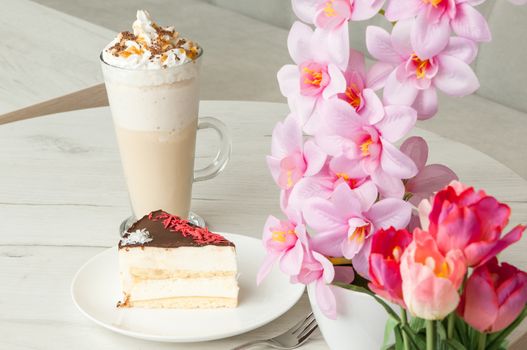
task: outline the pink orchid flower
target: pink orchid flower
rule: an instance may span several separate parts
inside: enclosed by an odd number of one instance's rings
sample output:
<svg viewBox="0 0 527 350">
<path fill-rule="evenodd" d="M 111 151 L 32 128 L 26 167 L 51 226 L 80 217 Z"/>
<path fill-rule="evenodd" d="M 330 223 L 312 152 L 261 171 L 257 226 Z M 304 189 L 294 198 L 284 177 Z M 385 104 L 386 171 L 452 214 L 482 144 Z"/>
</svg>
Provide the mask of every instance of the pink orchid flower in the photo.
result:
<svg viewBox="0 0 527 350">
<path fill-rule="evenodd" d="M 458 292 L 467 269 L 462 251 L 458 249 L 449 251 L 445 254 L 441 253 L 433 237 L 428 232 L 418 229 L 414 230 L 412 243 L 407 247 L 402 256 L 400 268 L 402 280 L 403 299 L 410 313 L 414 316 L 429 320 L 442 319 L 457 308 L 460 298 Z"/>
<path fill-rule="evenodd" d="M 260 284 L 262 280 L 266 277 L 275 263 L 279 261 L 279 266 L 282 272 L 290 276 L 296 275 L 300 273 L 304 256 L 304 250 L 302 245 L 307 239 L 307 233 L 304 225 L 300 220 L 301 218 L 299 214 L 291 215 L 288 221 L 281 221 L 273 216 L 269 216 L 265 224 L 263 232 L 263 244 L 266 250 L 266 256 L 261 266 L 257 276 L 257 284 Z"/>
<path fill-rule="evenodd" d="M 325 255 L 337 257 L 342 256 L 351 259 L 361 250 L 367 237 L 377 229 L 390 227 L 403 228 L 408 224 L 411 212 L 411 206 L 406 202 L 400 199 L 392 198 L 383 199 L 376 202 L 378 194 L 377 189 L 371 182 L 367 182 L 353 191 L 347 184 L 340 184 L 335 190 L 330 199 L 314 198 L 309 199 L 303 208 L 303 214 L 308 225 L 318 233 L 312 239 L 313 248 Z"/>
<path fill-rule="evenodd" d="M 460 37 L 464 38 L 477 42 L 487 42 L 491 40 L 491 35 L 489 27 L 484 17 L 473 6 L 481 2 L 481 0 L 391 0 L 386 9 L 385 17 L 392 22 L 415 18 L 411 28 L 411 41 L 416 52 L 419 57 L 428 59 L 436 55 L 446 47 L 449 40 L 451 29 Z"/>
<path fill-rule="evenodd" d="M 416 111 L 410 107 L 393 105 L 385 106 L 381 118 L 366 120 L 359 116 L 349 104 L 338 99 L 325 102 L 323 113 L 325 117 L 326 126 L 315 136 L 316 142 L 325 152 L 334 157 L 344 156 L 349 159 L 349 167 L 354 170 L 347 175 L 353 178 L 361 178 L 369 176 L 379 189 L 380 193 L 386 197 L 397 197 L 402 198 L 404 194 L 404 186 L 401 180 L 413 177 L 417 174 L 417 169 L 412 160 L 392 144 L 406 135 L 416 122 Z"/>
<path fill-rule="evenodd" d="M 301 266 L 299 273 L 291 277 L 291 283 L 301 283 L 306 285 L 315 283 L 315 296 L 319 307 L 326 317 L 333 319 L 337 317 L 336 302 L 335 297 L 329 284 L 334 281 L 338 281 L 346 283 L 351 283 L 354 278 L 353 268 L 342 266 L 334 266 L 328 258 L 316 251 L 312 250 L 311 245 L 311 239 L 308 235 L 299 237 L 304 251 Z"/>
<path fill-rule="evenodd" d="M 347 184 L 351 189 L 355 189 L 371 181 L 369 177 L 355 178 L 350 175 L 355 172 L 353 166 L 347 158 L 341 156 L 336 158 L 331 158 L 324 168 L 316 176 L 306 177 L 302 178 L 293 188 L 288 199 L 288 205 L 297 210 L 301 210 L 303 204 L 309 199 L 314 197 L 318 197 L 326 199 L 330 198 L 335 189 L 342 183 Z"/>
<path fill-rule="evenodd" d="M 342 72 L 336 64 L 325 48 L 326 42 L 319 32 L 313 32 L 310 27 L 300 22 L 295 22 L 290 31 L 288 39 L 288 48 L 295 65 L 286 65 L 281 68 L 277 75 L 281 93 L 287 98 L 291 109 L 297 113 L 303 124 L 307 121 L 316 109 L 322 100 L 328 99 L 346 90 L 346 83 Z M 337 50 L 349 52 L 349 48 L 338 46 Z"/>
<path fill-rule="evenodd" d="M 450 96 L 464 96 L 472 93 L 479 88 L 479 81 L 469 64 L 473 61 L 477 53 L 477 46 L 473 41 L 460 37 L 453 37 L 449 38 L 446 46 L 432 55 L 424 56 L 417 54 L 416 47 L 412 45 L 410 38 L 410 32 L 412 25 L 412 20 L 407 20 L 396 23 L 391 34 L 379 27 L 369 26 L 366 32 L 366 41 L 369 52 L 375 59 L 393 64 L 395 68 L 388 77 L 384 89 L 384 103 L 389 104 L 402 104 L 412 106 L 417 110 L 420 119 L 427 119 L 435 115 L 437 111 L 437 88 Z"/>
<path fill-rule="evenodd" d="M 402 280 L 400 270 L 401 257 L 403 253 L 412 240 L 412 236 L 407 230 L 397 230 L 392 227 L 385 230 L 381 229 L 372 235 L 372 241 L 369 258 L 369 274 L 371 281 L 369 284 L 370 289 L 375 293 L 388 300 L 398 304 L 403 307 L 405 307 L 402 290 Z"/>
<path fill-rule="evenodd" d="M 499 265 L 497 259 L 493 258 L 484 265 L 477 268 L 468 279 L 459 305 L 458 312 L 464 320 L 474 328 L 481 332 L 490 333 L 501 331 L 512 323 L 519 315 L 527 303 L 527 274 L 513 266 L 506 263 Z"/>
<path fill-rule="evenodd" d="M 344 76 L 346 83 L 346 88 L 345 92 L 338 94 L 338 98 L 348 103 L 358 116 L 373 123 L 381 119 L 384 115 L 384 106 L 382 102 L 374 91 L 383 87 L 388 76 L 393 70 L 393 65 L 389 63 L 379 62 L 375 63 L 368 71 L 366 68 L 364 54 L 352 49 L 350 53 L 348 65 L 344 72 Z M 304 132 L 311 135 L 316 134 L 322 128 L 324 128 L 324 115 L 320 113 L 316 113 L 312 117 L 304 127 Z"/>
<path fill-rule="evenodd" d="M 435 192 L 443 188 L 453 181 L 458 179 L 457 175 L 449 168 L 440 164 L 425 165 L 428 158 L 428 146 L 425 140 L 417 136 L 408 138 L 400 147 L 400 150 L 410 158 L 416 164 L 418 171 L 416 176 L 407 180 L 405 183 L 406 194 L 411 196 L 409 201 L 416 206 L 424 199 L 428 198 Z"/>
<path fill-rule="evenodd" d="M 302 131 L 296 117 L 291 113 L 283 122 L 278 122 L 273 131 L 272 140 L 272 149 L 271 156 L 267 156 L 267 162 L 273 178 L 280 188 L 284 190 L 291 190 L 296 183 L 303 177 L 316 175 L 321 170 L 325 163 L 327 155 L 312 141 L 307 141 L 304 145 Z"/>
<path fill-rule="evenodd" d="M 444 189 L 436 193 L 430 205 L 420 204 L 420 209 L 429 208 L 428 220 L 423 227 L 428 223 L 428 231 L 436 240 L 439 249 L 443 254 L 454 249 L 462 251 L 469 267 L 477 267 L 488 261 L 512 244 L 520 240 L 526 227 L 522 225 L 518 225 L 501 238 L 502 233 L 509 221 L 510 209 L 506 204 L 498 202 L 494 197 L 488 195 L 483 191 L 476 191 L 471 187 L 467 187 L 459 183 L 455 182 Z"/>
<path fill-rule="evenodd" d="M 346 47 L 349 43 L 348 21 L 359 21 L 369 19 L 377 14 L 384 4 L 385 0 L 292 0 L 292 6 L 295 13 L 304 23 L 314 24 L 317 28 L 325 37 L 328 44 L 328 49 L 334 61 L 339 67 L 344 68 L 348 60 L 348 52 L 341 50 L 341 48 Z"/>
</svg>

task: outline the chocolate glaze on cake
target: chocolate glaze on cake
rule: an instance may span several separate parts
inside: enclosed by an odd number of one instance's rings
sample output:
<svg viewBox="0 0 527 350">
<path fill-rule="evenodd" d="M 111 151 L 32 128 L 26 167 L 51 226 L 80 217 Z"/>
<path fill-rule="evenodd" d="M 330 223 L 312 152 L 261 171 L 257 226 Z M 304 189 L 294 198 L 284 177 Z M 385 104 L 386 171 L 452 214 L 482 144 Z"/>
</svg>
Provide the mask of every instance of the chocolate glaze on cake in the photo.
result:
<svg viewBox="0 0 527 350">
<path fill-rule="evenodd" d="M 128 230 L 128 232 L 145 229 L 153 240 L 140 244 L 141 243 L 123 245 L 119 241 L 119 249 L 124 249 L 134 247 L 155 247 L 166 248 L 189 247 L 199 247 L 208 245 L 225 246 L 230 246 L 234 247 L 234 244 L 222 236 L 211 232 L 206 228 L 202 228 L 194 225 L 186 220 L 181 219 L 177 216 L 171 215 L 161 210 L 157 210 L 145 216 L 133 224 Z M 129 233 L 125 233 L 124 238 L 128 237 Z"/>
</svg>

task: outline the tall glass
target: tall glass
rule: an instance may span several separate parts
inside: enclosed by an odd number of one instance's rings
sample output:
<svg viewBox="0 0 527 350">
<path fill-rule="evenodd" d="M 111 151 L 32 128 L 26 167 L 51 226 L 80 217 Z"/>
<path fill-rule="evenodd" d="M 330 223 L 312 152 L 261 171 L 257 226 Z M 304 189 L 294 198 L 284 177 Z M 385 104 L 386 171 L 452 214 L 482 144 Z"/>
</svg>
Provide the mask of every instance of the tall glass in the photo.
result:
<svg viewBox="0 0 527 350">
<path fill-rule="evenodd" d="M 101 64 L 118 142 L 133 213 L 136 219 L 152 211 L 160 209 L 181 217 L 189 217 L 193 182 L 209 179 L 219 174 L 227 164 L 230 155 L 231 143 L 224 124 L 215 118 L 207 117 L 198 119 L 199 109 L 199 85 L 201 54 L 195 60 L 175 67 L 149 70 L 128 69 L 110 65 L 104 61 L 101 54 Z M 194 171 L 195 147 L 197 129 L 211 128 L 218 132 L 220 139 L 220 148 L 214 160 L 205 168 Z M 195 213 L 190 217 L 196 219 Z"/>
</svg>

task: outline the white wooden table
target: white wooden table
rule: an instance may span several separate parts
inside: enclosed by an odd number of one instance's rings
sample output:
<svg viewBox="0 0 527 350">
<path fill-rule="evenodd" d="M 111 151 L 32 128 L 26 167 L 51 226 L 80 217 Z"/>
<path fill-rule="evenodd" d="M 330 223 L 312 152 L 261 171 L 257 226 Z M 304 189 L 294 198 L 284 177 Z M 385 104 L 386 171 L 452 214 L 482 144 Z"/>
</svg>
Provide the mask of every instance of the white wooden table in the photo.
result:
<svg viewBox="0 0 527 350">
<path fill-rule="evenodd" d="M 114 334 L 91 323 L 76 310 L 69 295 L 69 285 L 76 270 L 90 257 L 117 242 L 117 227 L 121 219 L 129 214 L 128 201 L 108 108 L 100 108 L 62 114 L 5 125 L 0 128 L 0 302 L 0 348 L 17 349 L 228 349 L 245 341 L 273 335 L 287 328 L 309 311 L 306 298 L 281 318 L 262 328 L 244 335 L 214 342 L 178 345 L 145 342 Z M 233 157 L 225 172 L 215 179 L 194 185 L 193 209 L 205 217 L 212 229 L 239 233 L 259 237 L 267 214 L 279 215 L 278 192 L 266 168 L 264 157 L 270 146 L 270 135 L 274 124 L 287 114 L 287 105 L 271 103 L 204 101 L 201 106 L 201 115 L 215 115 L 229 126 L 233 139 Z M 462 180 L 479 188 L 483 187 L 513 207 L 512 224 L 527 222 L 527 183 L 513 172 L 487 156 L 466 146 L 417 129 L 417 134 L 424 136 L 430 143 L 432 161 L 447 163 L 459 174 Z M 527 242 L 523 240 L 507 252 L 507 258 L 522 268 L 527 268 L 527 257 L 524 253 Z M 213 135 L 201 135 L 198 139 L 198 156 L 201 161 L 215 148 Z M 328 349 L 323 340 L 317 336 L 305 349 Z"/>
</svg>

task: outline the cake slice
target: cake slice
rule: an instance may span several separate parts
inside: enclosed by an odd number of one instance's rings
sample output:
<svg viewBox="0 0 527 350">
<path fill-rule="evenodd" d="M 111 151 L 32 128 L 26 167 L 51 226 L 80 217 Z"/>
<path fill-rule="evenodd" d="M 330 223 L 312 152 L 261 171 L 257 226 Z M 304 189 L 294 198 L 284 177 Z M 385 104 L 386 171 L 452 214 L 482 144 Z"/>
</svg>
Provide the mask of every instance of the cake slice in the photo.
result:
<svg viewBox="0 0 527 350">
<path fill-rule="evenodd" d="M 217 308 L 224 307 L 233 308 L 237 306 L 238 291 L 236 255 L 234 244 L 222 236 L 211 232 L 207 229 L 196 226 L 180 218 L 159 210 L 143 217 L 130 227 L 119 243 L 118 250 L 121 283 L 124 296 L 123 301 L 118 303 L 118 307 L 169 308 Z"/>
</svg>

